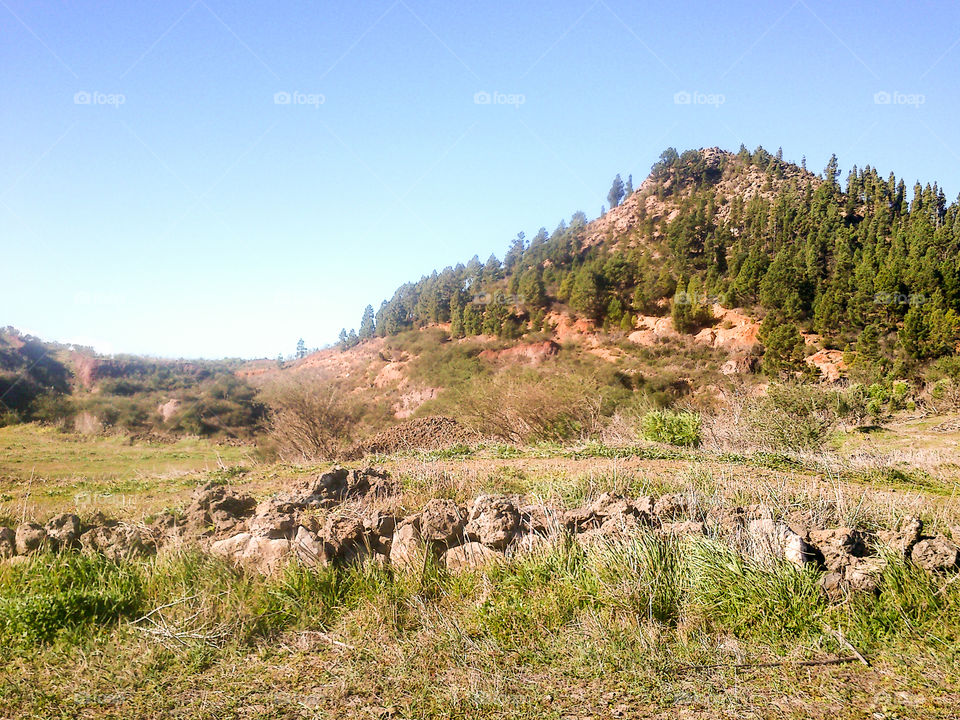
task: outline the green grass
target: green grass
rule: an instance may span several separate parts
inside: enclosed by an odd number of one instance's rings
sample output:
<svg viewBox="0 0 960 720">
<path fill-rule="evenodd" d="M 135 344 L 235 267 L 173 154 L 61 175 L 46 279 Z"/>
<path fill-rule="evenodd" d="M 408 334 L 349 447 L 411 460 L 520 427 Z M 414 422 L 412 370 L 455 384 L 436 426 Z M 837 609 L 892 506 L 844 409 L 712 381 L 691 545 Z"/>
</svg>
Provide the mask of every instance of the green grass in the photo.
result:
<svg viewBox="0 0 960 720">
<path fill-rule="evenodd" d="M 663 410 L 648 412 L 641 420 L 641 430 L 644 438 L 650 441 L 665 443 L 681 447 L 699 447 L 701 440 L 701 420 L 698 414 L 684 411 L 678 412 Z"/>
</svg>

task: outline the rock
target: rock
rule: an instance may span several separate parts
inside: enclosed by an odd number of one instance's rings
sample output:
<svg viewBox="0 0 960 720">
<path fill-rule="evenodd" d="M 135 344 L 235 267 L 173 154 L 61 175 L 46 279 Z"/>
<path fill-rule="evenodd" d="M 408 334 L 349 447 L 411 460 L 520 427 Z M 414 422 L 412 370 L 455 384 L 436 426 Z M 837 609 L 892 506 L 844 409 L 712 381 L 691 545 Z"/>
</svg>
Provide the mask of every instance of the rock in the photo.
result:
<svg viewBox="0 0 960 720">
<path fill-rule="evenodd" d="M 598 529 L 588 530 L 605 537 L 624 537 L 638 534 L 646 524 L 637 515 L 629 514 L 622 514 L 618 515 L 612 515 L 604 519 L 602 523 Z"/>
<path fill-rule="evenodd" d="M 956 568 L 960 562 L 960 548 L 945 538 L 939 537 L 921 539 L 913 547 L 910 556 L 913 562 L 928 572 L 942 572 Z"/>
<path fill-rule="evenodd" d="M 423 561 L 424 547 L 420 532 L 420 525 L 419 516 L 412 516 L 402 521 L 397 527 L 393 536 L 389 556 L 391 564 L 400 567 L 419 567 Z"/>
<path fill-rule="evenodd" d="M 887 561 L 879 557 L 858 557 L 852 556 L 848 562 L 837 570 L 825 573 L 820 582 L 821 587 L 829 600 L 836 602 L 842 600 L 849 592 L 865 592 L 872 593 L 878 590 L 881 577 Z"/>
<path fill-rule="evenodd" d="M 608 533 L 630 528 L 634 529 L 642 524 L 648 524 L 652 521 L 649 513 L 638 508 L 634 502 L 617 493 L 604 492 L 588 506 L 568 511 L 563 515 L 563 524 L 570 532 L 581 532 L 606 526 Z M 649 508 L 651 504 L 650 498 L 640 498 L 644 508 Z"/>
<path fill-rule="evenodd" d="M 0 526 L 0 560 L 13 557 L 17 553 L 16 542 L 16 533 L 12 528 Z"/>
<path fill-rule="evenodd" d="M 372 468 L 350 471 L 341 467 L 337 467 L 332 470 L 322 474 L 306 485 L 296 497 L 305 507 L 319 507 L 330 508 L 345 500 L 353 498 L 381 498 L 396 494 L 398 486 L 385 471 Z"/>
<path fill-rule="evenodd" d="M 654 505 L 654 514 L 661 519 L 673 519 L 683 516 L 688 516 L 693 508 L 689 498 L 683 494 L 676 493 L 664 495 L 658 498 Z"/>
<path fill-rule="evenodd" d="M 73 514 L 65 513 L 50 519 L 45 525 L 44 529 L 54 549 L 68 549 L 73 547 L 79 539 L 81 528 L 80 518 Z"/>
<path fill-rule="evenodd" d="M 747 527 L 748 534 L 752 541 L 754 558 L 760 560 L 781 557 L 795 566 L 801 567 L 816 560 L 815 550 L 800 536 L 784 524 L 768 518 L 751 520 Z"/>
<path fill-rule="evenodd" d="M 469 542 L 465 544 L 451 548 L 444 552 L 441 559 L 445 567 L 454 574 L 475 569 L 494 560 L 502 558 L 502 554 L 480 542 Z"/>
<path fill-rule="evenodd" d="M 270 574 L 281 569 L 288 559 L 291 553 L 291 543 L 283 538 L 271 538 L 257 535 L 247 532 L 243 532 L 229 538 L 214 542 L 210 547 L 211 553 L 224 558 L 239 566 L 256 570 L 264 574 Z"/>
<path fill-rule="evenodd" d="M 253 513 L 257 503 L 252 497 L 238 493 L 228 487 L 213 483 L 209 483 L 194 491 L 191 502 L 185 510 L 186 524 L 192 531 L 201 534 L 222 534 L 234 531 L 243 521 Z"/>
<path fill-rule="evenodd" d="M 22 555 L 27 555 L 39 551 L 45 546 L 47 540 L 47 536 L 43 527 L 36 523 L 28 522 L 20 525 L 17 529 L 15 535 L 15 545 L 17 554 Z"/>
<path fill-rule="evenodd" d="M 140 557 L 156 553 L 156 542 L 148 530 L 135 525 L 115 524 L 117 525 L 102 526 L 90 529 L 80 536 L 80 543 L 85 550 L 98 552 L 112 560 L 118 560 L 131 557 Z"/>
<path fill-rule="evenodd" d="M 558 527 L 560 523 L 553 510 L 549 510 L 542 504 L 528 504 L 520 507 L 520 531 L 524 533 L 534 533 L 540 535 L 546 535 L 551 533 L 553 529 Z"/>
<path fill-rule="evenodd" d="M 432 543 L 440 546 L 440 553 L 447 548 L 461 544 L 464 540 L 465 514 L 454 500 L 434 498 L 425 505 L 419 516 L 419 527 L 421 539 L 425 542 Z"/>
<path fill-rule="evenodd" d="M 695 521 L 683 521 L 674 523 L 666 523 L 662 524 L 660 529 L 663 534 L 679 536 L 702 536 L 706 535 L 706 528 L 703 523 Z"/>
<path fill-rule="evenodd" d="M 310 567 L 325 564 L 326 560 L 322 541 L 315 533 L 310 531 L 306 527 L 300 526 L 292 542 L 292 549 L 294 553 L 302 563 Z"/>
<path fill-rule="evenodd" d="M 853 558 L 867 556 L 866 538 L 858 531 L 850 528 L 837 528 L 835 529 L 815 530 L 811 531 L 809 537 L 810 541 L 822 555 L 825 567 L 830 571 L 837 571 L 849 564 Z"/>
<path fill-rule="evenodd" d="M 503 550 L 509 545 L 520 527 L 520 514 L 513 502 L 505 496 L 480 495 L 474 502 L 469 513 L 465 530 L 467 537 L 497 550 Z"/>
<path fill-rule="evenodd" d="M 365 528 L 372 534 L 384 539 L 392 537 L 395 531 L 397 523 L 397 518 L 393 515 L 379 510 L 375 510 L 365 518 L 364 523 Z"/>
<path fill-rule="evenodd" d="M 739 506 L 731 507 L 716 506 L 710 509 L 707 513 L 707 520 L 726 534 L 735 533 L 740 530 L 745 526 L 747 519 L 747 514 L 745 509 Z"/>
<path fill-rule="evenodd" d="M 354 560 L 364 554 L 368 548 L 363 525 L 358 519 L 342 516 L 331 516 L 327 519 L 321 534 L 323 545 L 324 556 L 327 562 L 346 562 Z"/>
<path fill-rule="evenodd" d="M 909 518 L 903 523 L 898 531 L 879 530 L 877 534 L 877 540 L 879 544 L 903 559 L 909 558 L 912 550 L 921 537 L 923 525 L 921 519 L 915 516 Z"/>
<path fill-rule="evenodd" d="M 552 545 L 551 541 L 547 539 L 544 535 L 535 533 L 531 533 L 521 535 L 516 539 L 514 544 L 511 549 L 517 554 L 532 554 L 544 551 Z"/>
<path fill-rule="evenodd" d="M 253 516 L 247 523 L 248 530 L 253 534 L 271 538 L 288 538 L 295 534 L 298 524 L 298 515 L 300 507 L 297 503 L 282 499 L 272 498 L 263 501 L 257 505 Z"/>
</svg>

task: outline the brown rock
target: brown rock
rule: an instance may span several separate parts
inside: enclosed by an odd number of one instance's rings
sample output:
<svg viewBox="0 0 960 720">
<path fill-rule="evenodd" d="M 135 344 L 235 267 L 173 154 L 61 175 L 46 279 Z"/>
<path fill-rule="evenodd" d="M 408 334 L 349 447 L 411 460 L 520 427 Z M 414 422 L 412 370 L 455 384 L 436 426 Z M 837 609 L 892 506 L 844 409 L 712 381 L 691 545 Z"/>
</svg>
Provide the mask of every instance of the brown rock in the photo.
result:
<svg viewBox="0 0 960 720">
<path fill-rule="evenodd" d="M 706 535 L 706 528 L 703 523 L 695 521 L 683 521 L 674 523 L 663 523 L 660 529 L 662 533 L 670 535 L 683 536 L 702 536 Z"/>
<path fill-rule="evenodd" d="M 960 550 L 957 545 L 940 536 L 932 538 L 925 538 L 915 544 L 911 552 L 911 559 L 919 566 L 929 572 L 942 572 L 954 569 L 960 564 Z"/>
<path fill-rule="evenodd" d="M 851 563 L 853 558 L 867 556 L 867 549 L 864 536 L 858 531 L 850 528 L 835 528 L 837 529 L 812 530 L 809 535 L 810 541 L 823 556 L 824 564 L 829 571 L 837 571 Z"/>
<path fill-rule="evenodd" d="M 45 546 L 47 539 L 46 533 L 43 527 L 36 523 L 31 522 L 27 522 L 18 527 L 15 534 L 15 546 L 18 555 L 26 555 L 40 550 Z"/>
<path fill-rule="evenodd" d="M 65 513 L 50 519 L 45 525 L 44 529 L 54 549 L 68 549 L 73 547 L 79 539 L 81 528 L 80 518 L 73 514 Z"/>
<path fill-rule="evenodd" d="M 262 501 L 257 505 L 254 515 L 247 523 L 248 529 L 253 534 L 271 538 L 288 538 L 294 534 L 298 525 L 298 517 L 300 505 L 283 499 L 273 498 Z"/>
<path fill-rule="evenodd" d="M 239 566 L 256 570 L 266 575 L 280 570 L 289 558 L 292 550 L 290 542 L 283 538 L 272 538 L 254 535 L 248 532 L 244 532 L 229 538 L 214 542 L 210 548 L 211 553 L 224 558 Z"/>
<path fill-rule="evenodd" d="M 113 560 L 118 560 L 131 557 L 140 557 L 156 553 L 156 542 L 148 530 L 135 525 L 117 524 L 92 528 L 80 536 L 80 544 L 85 550 L 98 552 Z"/>
<path fill-rule="evenodd" d="M 912 550 L 921 537 L 922 531 L 922 521 L 917 517 L 911 517 L 906 520 L 897 531 L 880 530 L 877 534 L 878 543 L 903 559 L 909 558 Z"/>
<path fill-rule="evenodd" d="M 16 543 L 16 533 L 12 528 L 0 526 L 0 559 L 6 559 L 12 557 L 17 554 Z"/>
<path fill-rule="evenodd" d="M 469 513 L 465 530 L 467 537 L 494 549 L 503 550 L 508 546 L 520 527 L 520 514 L 513 502 L 505 496 L 480 495 L 474 502 Z"/>
<path fill-rule="evenodd" d="M 330 516 L 325 523 L 321 536 L 323 541 L 324 556 L 327 562 L 344 562 L 351 561 L 364 554 L 368 547 L 365 536 L 363 524 L 357 519 L 343 516 Z"/>
<path fill-rule="evenodd" d="M 186 524 L 191 531 L 201 534 L 213 533 L 221 534 L 233 531 L 248 517 L 252 514 L 257 502 L 250 496 L 241 494 L 225 486 L 209 482 L 194 492 L 191 502 L 185 510 Z"/>
<path fill-rule="evenodd" d="M 688 516 L 693 508 L 689 499 L 685 494 L 676 493 L 663 495 L 657 499 L 654 505 L 654 513 L 662 520 L 675 519 L 682 516 Z"/>
<path fill-rule="evenodd" d="M 400 567 L 419 567 L 422 563 L 425 550 L 420 533 L 419 516 L 412 516 L 402 521 L 397 527 L 392 539 L 392 543 L 389 554 L 391 564 Z"/>
<path fill-rule="evenodd" d="M 443 549 L 461 544 L 464 540 L 465 514 L 454 500 L 435 498 L 427 503 L 419 515 L 420 535 L 424 542 L 435 543 Z"/>
<path fill-rule="evenodd" d="M 754 557 L 759 560 L 765 560 L 771 558 L 782 558 L 794 565 L 800 567 L 815 561 L 816 557 L 814 550 L 803 538 L 792 530 L 786 524 L 767 518 L 750 521 L 746 529 L 752 542 L 752 548 Z"/>
</svg>

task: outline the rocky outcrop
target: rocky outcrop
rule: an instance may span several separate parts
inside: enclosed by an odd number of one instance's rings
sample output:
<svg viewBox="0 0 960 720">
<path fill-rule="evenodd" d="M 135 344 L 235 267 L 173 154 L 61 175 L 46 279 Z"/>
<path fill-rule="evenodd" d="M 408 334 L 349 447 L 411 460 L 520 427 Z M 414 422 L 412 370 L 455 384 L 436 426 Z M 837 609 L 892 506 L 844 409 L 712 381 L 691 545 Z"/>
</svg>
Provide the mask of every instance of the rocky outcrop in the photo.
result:
<svg viewBox="0 0 960 720">
<path fill-rule="evenodd" d="M 17 554 L 22 555 L 26 555 L 42 550 L 46 544 L 47 536 L 43 527 L 36 523 L 28 522 L 20 525 L 17 529 L 15 535 L 15 546 Z"/>
<path fill-rule="evenodd" d="M 54 549 L 69 549 L 74 547 L 78 542 L 81 532 L 81 522 L 78 516 L 68 513 L 64 513 L 49 520 L 44 526 L 44 530 L 51 544 Z"/>
<path fill-rule="evenodd" d="M 520 514 L 514 503 L 505 496 L 482 495 L 475 500 L 470 510 L 465 528 L 467 537 L 496 550 L 503 550 L 509 545 L 520 528 Z"/>
</svg>

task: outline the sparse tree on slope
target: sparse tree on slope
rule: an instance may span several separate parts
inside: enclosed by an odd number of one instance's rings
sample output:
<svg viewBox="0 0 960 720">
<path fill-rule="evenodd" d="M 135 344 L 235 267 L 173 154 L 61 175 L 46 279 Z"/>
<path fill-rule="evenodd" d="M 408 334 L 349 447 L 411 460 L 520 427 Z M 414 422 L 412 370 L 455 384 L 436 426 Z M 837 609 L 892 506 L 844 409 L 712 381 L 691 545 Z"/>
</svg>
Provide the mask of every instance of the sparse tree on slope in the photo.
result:
<svg viewBox="0 0 960 720">
<path fill-rule="evenodd" d="M 359 330 L 359 336 L 362 341 L 373 337 L 375 333 L 375 322 L 374 311 L 372 305 L 367 305 L 363 313 Z"/>
<path fill-rule="evenodd" d="M 619 173 L 614 178 L 610 191 L 608 192 L 607 199 L 611 209 L 618 207 L 625 194 L 624 185 Z"/>
</svg>

